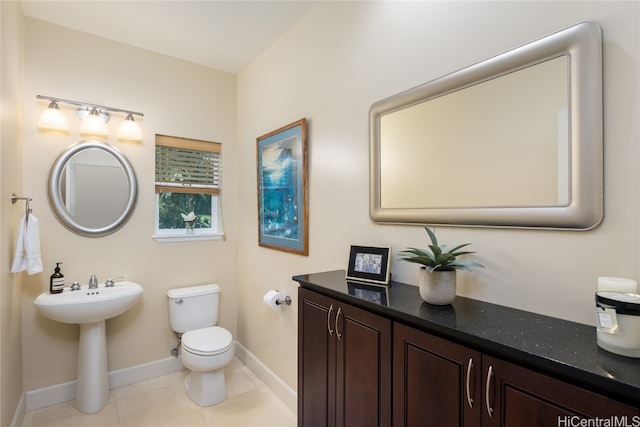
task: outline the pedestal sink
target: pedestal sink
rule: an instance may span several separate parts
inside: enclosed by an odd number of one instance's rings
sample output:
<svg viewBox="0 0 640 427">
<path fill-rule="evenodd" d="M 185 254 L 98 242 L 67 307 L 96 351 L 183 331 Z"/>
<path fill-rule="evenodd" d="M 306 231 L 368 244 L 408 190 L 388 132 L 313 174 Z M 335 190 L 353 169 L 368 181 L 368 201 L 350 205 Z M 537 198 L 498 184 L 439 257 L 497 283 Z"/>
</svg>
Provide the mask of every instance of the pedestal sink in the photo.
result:
<svg viewBox="0 0 640 427">
<path fill-rule="evenodd" d="M 111 287 L 105 287 L 101 285 L 95 289 L 89 289 L 86 285 L 75 291 L 67 289 L 58 294 L 42 293 L 33 301 L 40 313 L 50 319 L 63 323 L 80 324 L 80 333 L 75 406 L 80 412 L 91 414 L 97 412 L 103 408 L 109 399 L 106 334 L 106 327 L 105 320 L 122 314 L 135 304 L 142 294 L 143 288 L 138 284 L 122 280 Z"/>
</svg>

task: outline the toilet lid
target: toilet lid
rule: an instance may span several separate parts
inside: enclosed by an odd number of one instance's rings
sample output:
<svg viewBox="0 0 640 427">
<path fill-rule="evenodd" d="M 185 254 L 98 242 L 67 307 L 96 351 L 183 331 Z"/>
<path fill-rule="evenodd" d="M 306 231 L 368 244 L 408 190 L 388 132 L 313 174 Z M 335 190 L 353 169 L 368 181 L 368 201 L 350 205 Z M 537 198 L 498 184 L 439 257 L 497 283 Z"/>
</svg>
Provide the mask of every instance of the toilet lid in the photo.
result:
<svg viewBox="0 0 640 427">
<path fill-rule="evenodd" d="M 214 326 L 186 332 L 182 336 L 182 343 L 183 349 L 197 355 L 215 355 L 225 352 L 231 348 L 232 344 L 232 334 L 222 327 Z"/>
</svg>

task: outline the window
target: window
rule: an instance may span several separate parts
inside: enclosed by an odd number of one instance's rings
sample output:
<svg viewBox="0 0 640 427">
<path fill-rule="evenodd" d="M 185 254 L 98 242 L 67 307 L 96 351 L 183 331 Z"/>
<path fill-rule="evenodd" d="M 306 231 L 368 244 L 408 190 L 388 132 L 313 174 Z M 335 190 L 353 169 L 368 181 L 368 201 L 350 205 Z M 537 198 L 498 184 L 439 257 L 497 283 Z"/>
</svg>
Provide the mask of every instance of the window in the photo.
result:
<svg viewBox="0 0 640 427">
<path fill-rule="evenodd" d="M 173 241 L 215 239 L 224 238 L 220 202 L 220 185 L 222 165 L 221 143 L 160 135 L 156 135 L 155 164 L 155 239 L 160 242 Z"/>
</svg>

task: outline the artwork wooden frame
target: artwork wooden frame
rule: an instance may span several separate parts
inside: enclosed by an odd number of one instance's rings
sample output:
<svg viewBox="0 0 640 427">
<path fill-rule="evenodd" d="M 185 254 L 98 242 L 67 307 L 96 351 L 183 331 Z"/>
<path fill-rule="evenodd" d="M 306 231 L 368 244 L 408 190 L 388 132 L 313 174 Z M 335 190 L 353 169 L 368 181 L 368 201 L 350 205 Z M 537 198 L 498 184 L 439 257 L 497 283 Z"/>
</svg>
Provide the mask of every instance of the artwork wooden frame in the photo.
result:
<svg viewBox="0 0 640 427">
<path fill-rule="evenodd" d="M 307 146 L 307 120 L 304 118 L 257 138 L 257 188 L 259 245 L 265 247 L 307 256 L 308 252 L 308 209 Z"/>
<path fill-rule="evenodd" d="M 391 275 L 390 264 L 390 257 L 391 249 L 388 247 L 360 246 L 351 245 L 349 260 L 346 277 L 349 280 L 361 281 L 388 285 Z"/>
</svg>

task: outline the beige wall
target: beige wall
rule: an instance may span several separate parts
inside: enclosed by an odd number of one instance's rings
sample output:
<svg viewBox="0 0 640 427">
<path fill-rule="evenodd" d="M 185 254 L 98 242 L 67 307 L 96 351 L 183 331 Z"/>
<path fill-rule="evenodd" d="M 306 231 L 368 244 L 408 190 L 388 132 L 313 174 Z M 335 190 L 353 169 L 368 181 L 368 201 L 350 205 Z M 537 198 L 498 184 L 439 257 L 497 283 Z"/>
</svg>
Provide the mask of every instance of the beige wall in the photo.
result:
<svg viewBox="0 0 640 427">
<path fill-rule="evenodd" d="M 262 305 L 259 298 L 268 289 L 276 287 L 297 298 L 291 275 L 346 268 L 349 244 L 393 246 L 392 272 L 396 280 L 417 285 L 418 267 L 394 261 L 398 252 L 408 246 L 425 247 L 428 238 L 420 226 L 375 225 L 368 218 L 368 110 L 373 102 L 441 76 L 583 20 L 598 20 L 604 32 L 605 120 L 605 221 L 598 229 L 586 232 L 467 228 L 438 228 L 440 241 L 454 243 L 473 242 L 474 257 L 487 268 L 461 276 L 458 294 L 580 322 L 592 324 L 594 293 L 598 276 L 612 275 L 637 279 L 639 254 L 638 200 L 639 78 L 639 2 L 321 2 L 238 76 L 238 166 L 244 173 L 239 176 L 238 259 L 238 340 L 292 387 L 296 388 L 296 306 L 277 314 Z M 310 253 L 307 258 L 257 246 L 255 138 L 302 117 L 309 118 Z"/>
<path fill-rule="evenodd" d="M 22 340 L 21 301 L 23 281 L 22 275 L 10 274 L 10 258 L 14 252 L 15 228 L 20 216 L 24 213 L 24 201 L 12 206 L 10 199 L 12 192 L 21 193 L 23 189 L 22 176 L 22 140 L 20 127 L 22 120 L 21 108 L 22 104 L 22 59 L 24 43 L 23 30 L 20 8 L 18 2 L 8 2 L 2 1 L 0 7 L 0 203 L 0 284 L 0 426 L 10 426 L 22 394 Z"/>
<path fill-rule="evenodd" d="M 37 313 L 32 303 L 39 293 L 48 290 L 49 278 L 57 261 L 63 261 L 62 271 L 68 281 L 77 280 L 85 284 L 93 273 L 102 281 L 109 277 L 121 275 L 144 286 L 143 298 L 127 313 L 107 322 L 109 370 L 116 370 L 170 357 L 169 350 L 178 343 L 168 324 L 166 291 L 173 287 L 216 282 L 222 287 L 220 324 L 236 334 L 236 195 L 235 145 L 236 141 L 236 76 L 32 19 L 26 19 L 24 107 L 24 192 L 33 198 L 32 208 L 40 221 L 42 253 L 45 271 L 35 276 L 25 276 L 23 297 L 24 389 L 28 391 L 75 380 L 79 326 L 61 324 L 47 319 Z M 139 200 L 133 217 L 120 231 L 103 238 L 86 238 L 70 233 L 54 217 L 47 202 L 46 183 L 50 167 L 58 155 L 68 146 L 80 140 L 78 120 L 72 107 L 61 105 L 71 124 L 70 136 L 55 136 L 38 133 L 36 125 L 38 116 L 48 103 L 36 100 L 36 94 L 51 96 L 143 112 L 144 118 L 138 121 L 143 131 L 144 141 L 140 144 L 116 142 L 115 131 L 125 115 L 111 114 L 109 143 L 118 148 L 131 162 L 138 178 Z M 222 142 L 225 166 L 223 188 L 223 214 L 229 237 L 226 241 L 158 243 L 151 238 L 154 228 L 154 137 L 156 133 Z"/>
</svg>

